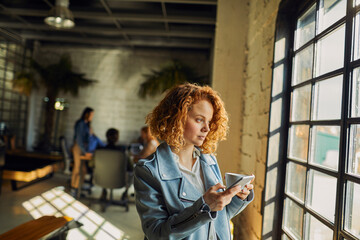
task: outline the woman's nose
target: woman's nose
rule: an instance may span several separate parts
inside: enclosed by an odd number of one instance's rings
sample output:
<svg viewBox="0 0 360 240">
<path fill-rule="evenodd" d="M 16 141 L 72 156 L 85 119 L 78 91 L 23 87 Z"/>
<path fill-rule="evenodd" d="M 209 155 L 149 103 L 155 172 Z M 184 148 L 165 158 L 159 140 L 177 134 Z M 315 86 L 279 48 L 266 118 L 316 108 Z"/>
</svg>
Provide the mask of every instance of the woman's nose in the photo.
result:
<svg viewBox="0 0 360 240">
<path fill-rule="evenodd" d="M 203 128 L 201 129 L 205 132 L 208 132 L 210 129 L 209 124 L 205 124 Z"/>
</svg>

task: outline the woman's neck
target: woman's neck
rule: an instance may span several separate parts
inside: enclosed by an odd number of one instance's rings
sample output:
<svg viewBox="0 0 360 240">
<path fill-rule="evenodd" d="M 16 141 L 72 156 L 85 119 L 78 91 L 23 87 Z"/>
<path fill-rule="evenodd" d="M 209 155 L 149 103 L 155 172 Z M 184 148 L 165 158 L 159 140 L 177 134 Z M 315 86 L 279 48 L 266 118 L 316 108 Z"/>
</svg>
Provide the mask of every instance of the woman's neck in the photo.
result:
<svg viewBox="0 0 360 240">
<path fill-rule="evenodd" d="M 180 151 L 176 153 L 179 157 L 179 161 L 181 165 L 182 165 L 188 169 L 191 170 L 194 163 L 195 162 L 193 156 L 194 146 L 192 145 L 188 145 L 190 146 L 184 146 L 184 147 L 180 149 Z"/>
</svg>

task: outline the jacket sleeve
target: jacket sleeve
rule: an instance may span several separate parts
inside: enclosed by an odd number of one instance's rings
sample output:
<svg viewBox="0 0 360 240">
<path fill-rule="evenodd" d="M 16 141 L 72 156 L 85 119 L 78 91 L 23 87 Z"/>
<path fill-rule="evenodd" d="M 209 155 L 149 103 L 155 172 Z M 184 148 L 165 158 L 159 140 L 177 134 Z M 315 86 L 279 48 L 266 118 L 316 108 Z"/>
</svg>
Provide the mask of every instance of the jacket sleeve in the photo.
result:
<svg viewBox="0 0 360 240">
<path fill-rule="evenodd" d="M 194 204 L 178 213 L 170 215 L 166 207 L 166 200 L 162 192 L 159 180 L 151 174 L 150 169 L 145 165 L 140 163 L 135 168 L 134 173 L 134 184 L 136 195 L 136 207 L 141 220 L 143 230 L 146 236 L 149 240 L 170 239 L 181 239 L 185 238 L 195 231 L 204 224 L 208 223 L 217 217 L 217 212 L 210 212 L 210 209 L 201 196 Z M 169 196 L 170 198 L 175 196 Z"/>
<path fill-rule="evenodd" d="M 226 207 L 227 214 L 229 218 L 230 219 L 237 215 L 238 214 L 243 210 L 244 210 L 249 203 L 254 199 L 254 194 L 253 190 L 251 190 L 249 195 L 248 196 L 245 200 L 243 200 L 236 196 L 234 196 L 232 200 Z M 219 167 L 217 163 L 216 157 L 214 155 L 210 155 L 210 156 L 216 163 L 214 166 L 214 172 L 219 179 L 219 180 L 222 184 L 222 180 L 220 171 Z"/>
<path fill-rule="evenodd" d="M 254 199 L 254 194 L 253 190 L 251 190 L 249 195 L 248 196 L 245 200 L 243 200 L 236 196 L 234 196 L 231 202 L 227 205 L 226 210 L 230 220 L 232 218 L 235 216 L 245 209 L 248 204 Z"/>
</svg>

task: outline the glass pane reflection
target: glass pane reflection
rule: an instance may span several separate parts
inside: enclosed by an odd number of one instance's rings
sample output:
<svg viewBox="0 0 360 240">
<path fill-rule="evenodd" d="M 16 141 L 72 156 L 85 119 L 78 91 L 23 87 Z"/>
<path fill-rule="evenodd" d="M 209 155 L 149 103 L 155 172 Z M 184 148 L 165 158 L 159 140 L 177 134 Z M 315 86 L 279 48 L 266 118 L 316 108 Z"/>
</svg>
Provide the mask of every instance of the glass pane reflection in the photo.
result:
<svg viewBox="0 0 360 240">
<path fill-rule="evenodd" d="M 332 222 L 334 222 L 335 208 L 337 179 L 328 175 L 314 170 L 309 171 L 308 183 L 309 191 L 308 190 L 307 204 L 314 210 Z"/>
<path fill-rule="evenodd" d="M 289 134 L 289 144 L 288 157 L 303 161 L 307 161 L 308 145 L 309 130 L 309 126 L 307 125 L 293 125 L 290 127 Z"/>
<path fill-rule="evenodd" d="M 314 164 L 330 168 L 334 170 L 338 170 L 339 151 L 340 135 L 340 126 L 314 126 L 312 129 L 311 139 L 310 158 L 310 162 Z"/>
<path fill-rule="evenodd" d="M 305 194 L 305 189 L 306 171 L 306 167 L 296 164 L 292 162 L 287 163 L 286 176 L 286 191 L 288 194 L 293 196 L 304 202 Z"/>
<path fill-rule="evenodd" d="M 305 239 L 314 240 L 327 240 L 332 239 L 333 235 L 333 231 L 314 217 L 308 213 L 306 215 L 306 235 Z"/>
<path fill-rule="evenodd" d="M 292 92 L 291 103 L 291 107 L 290 111 L 291 121 L 294 121 L 309 120 L 310 115 L 310 111 L 311 91 L 311 85 L 309 84 L 302 87 L 296 89 Z"/>
<path fill-rule="evenodd" d="M 353 51 L 353 60 L 355 60 L 359 59 L 360 55 L 360 20 L 360 12 L 359 12 L 354 19 L 354 34 Z M 359 1 L 357 4 L 359 4 L 360 0 Z"/>
<path fill-rule="evenodd" d="M 354 117 L 360 117 L 360 68 L 356 68 L 353 72 L 352 87 L 352 91 L 351 112 L 351 116 Z"/>
<path fill-rule="evenodd" d="M 341 115 L 342 91 L 342 80 L 344 76 L 340 75 L 335 77 L 318 82 L 315 84 L 314 93 L 314 101 L 312 111 L 313 111 L 312 116 L 312 120 L 317 120 L 340 119 Z"/>
<path fill-rule="evenodd" d="M 298 205 L 288 198 L 285 199 L 284 210 L 284 217 L 283 222 L 284 230 L 291 234 L 295 239 L 302 239 L 303 233 L 302 235 L 303 220 L 303 216 L 304 214 L 303 209 L 298 206 Z"/>
<path fill-rule="evenodd" d="M 349 181 L 347 184 L 346 202 L 345 213 L 345 224 L 344 228 L 348 231 L 350 232 L 358 238 L 360 238 L 360 213 L 359 208 L 360 210 L 360 185 Z"/>
<path fill-rule="evenodd" d="M 315 36 L 315 25 L 316 9 L 316 5 L 313 5 L 310 9 L 299 18 L 297 22 L 297 28 L 295 32 L 295 43 L 296 49 L 297 49 L 310 40 Z"/>
<path fill-rule="evenodd" d="M 353 174 L 360 175 L 360 125 L 351 125 L 350 128 L 349 151 L 348 168 L 348 172 Z"/>
<path fill-rule="evenodd" d="M 321 32 L 345 16 L 346 12 L 346 0 L 322 0 L 320 1 L 319 14 L 319 21 L 318 28 L 319 33 Z"/>
<path fill-rule="evenodd" d="M 317 42 L 316 47 L 316 77 L 321 75 L 343 67 L 344 59 L 345 34 L 345 25 L 343 25 L 337 29 L 324 37 Z"/>
<path fill-rule="evenodd" d="M 293 74 L 292 79 L 292 86 L 296 85 L 312 78 L 313 55 L 313 46 L 312 44 L 295 55 L 294 62 Z"/>
</svg>

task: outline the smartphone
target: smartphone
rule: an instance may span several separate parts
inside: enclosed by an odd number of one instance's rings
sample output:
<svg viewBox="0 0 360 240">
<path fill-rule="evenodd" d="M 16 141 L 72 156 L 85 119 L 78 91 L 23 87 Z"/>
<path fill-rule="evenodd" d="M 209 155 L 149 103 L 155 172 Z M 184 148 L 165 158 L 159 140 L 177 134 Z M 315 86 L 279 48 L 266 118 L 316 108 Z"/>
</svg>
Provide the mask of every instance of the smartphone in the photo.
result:
<svg viewBox="0 0 360 240">
<path fill-rule="evenodd" d="M 241 185 L 241 189 L 243 189 L 245 186 L 246 185 L 250 183 L 252 179 L 254 179 L 255 176 L 253 175 L 245 175 L 230 173 L 225 173 L 225 177 L 227 188 L 231 188 L 238 185 Z"/>
</svg>

